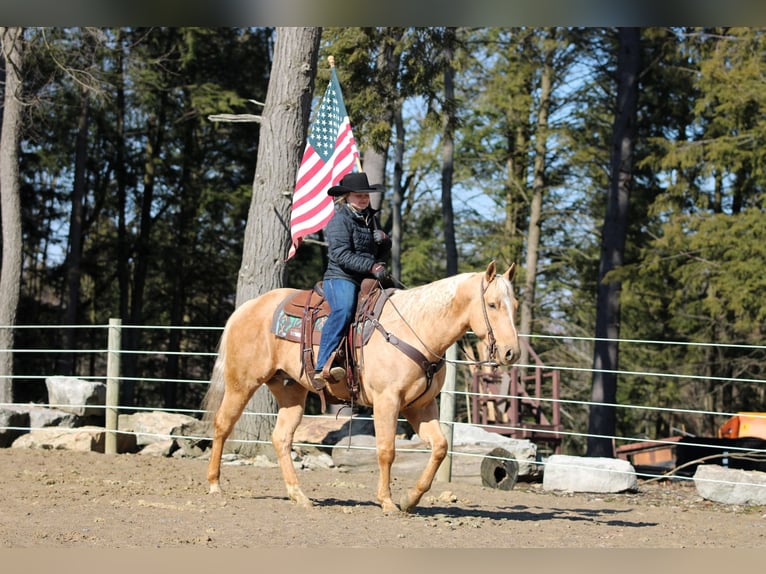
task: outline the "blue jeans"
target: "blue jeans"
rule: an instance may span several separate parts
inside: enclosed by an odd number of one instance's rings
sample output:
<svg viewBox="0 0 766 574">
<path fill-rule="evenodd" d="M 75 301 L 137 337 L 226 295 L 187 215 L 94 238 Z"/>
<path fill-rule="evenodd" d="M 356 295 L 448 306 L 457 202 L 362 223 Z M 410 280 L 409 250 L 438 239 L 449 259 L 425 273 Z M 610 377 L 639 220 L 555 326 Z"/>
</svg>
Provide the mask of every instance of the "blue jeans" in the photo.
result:
<svg viewBox="0 0 766 574">
<path fill-rule="evenodd" d="M 353 320 L 357 303 L 358 287 L 354 282 L 344 279 L 337 278 L 323 280 L 323 290 L 331 311 L 322 328 L 319 350 L 315 366 L 317 371 L 321 371 L 329 357 L 337 348 L 347 329 Z"/>
</svg>

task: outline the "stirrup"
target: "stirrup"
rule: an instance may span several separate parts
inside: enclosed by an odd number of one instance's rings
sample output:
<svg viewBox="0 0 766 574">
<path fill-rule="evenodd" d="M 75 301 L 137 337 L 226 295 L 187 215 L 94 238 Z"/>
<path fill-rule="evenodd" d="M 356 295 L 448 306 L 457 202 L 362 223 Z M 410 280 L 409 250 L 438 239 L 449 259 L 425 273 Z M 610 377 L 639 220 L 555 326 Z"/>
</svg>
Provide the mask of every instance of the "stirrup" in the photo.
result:
<svg viewBox="0 0 766 574">
<path fill-rule="evenodd" d="M 328 382 L 327 377 L 322 373 L 316 373 L 313 377 L 311 381 L 313 387 L 315 391 L 320 391 L 325 388 Z"/>
</svg>

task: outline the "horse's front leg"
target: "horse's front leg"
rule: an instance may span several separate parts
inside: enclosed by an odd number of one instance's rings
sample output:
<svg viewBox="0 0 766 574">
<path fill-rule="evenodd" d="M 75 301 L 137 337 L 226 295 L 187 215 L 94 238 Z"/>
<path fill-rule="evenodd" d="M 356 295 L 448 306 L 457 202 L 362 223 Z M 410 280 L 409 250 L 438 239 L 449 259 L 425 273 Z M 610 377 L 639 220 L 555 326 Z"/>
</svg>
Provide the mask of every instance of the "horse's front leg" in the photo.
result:
<svg viewBox="0 0 766 574">
<path fill-rule="evenodd" d="M 403 413 L 421 439 L 430 445 L 431 453 L 427 464 L 414 486 L 402 497 L 400 505 L 402 511 L 411 512 L 417 505 L 425 493 L 430 489 L 437 470 L 447 454 L 447 441 L 441 429 L 438 417 L 438 409 L 435 400 L 422 408 L 408 410 Z"/>
<path fill-rule="evenodd" d="M 398 413 L 398 405 L 391 404 L 378 400 L 374 407 L 374 424 L 376 440 L 376 446 L 379 470 L 379 477 L 377 493 L 377 498 L 384 512 L 397 512 L 400 510 L 393 501 L 390 488 L 391 476 L 391 469 L 395 456 L 395 441 Z"/>
<path fill-rule="evenodd" d="M 311 507 L 313 504 L 300 488 L 296 471 L 291 456 L 294 433 L 302 420 L 307 393 L 306 389 L 296 382 L 285 385 L 280 382 L 268 384 L 279 405 L 279 408 L 275 427 L 272 433 L 272 443 L 274 447 L 289 499 L 304 507 Z"/>
</svg>

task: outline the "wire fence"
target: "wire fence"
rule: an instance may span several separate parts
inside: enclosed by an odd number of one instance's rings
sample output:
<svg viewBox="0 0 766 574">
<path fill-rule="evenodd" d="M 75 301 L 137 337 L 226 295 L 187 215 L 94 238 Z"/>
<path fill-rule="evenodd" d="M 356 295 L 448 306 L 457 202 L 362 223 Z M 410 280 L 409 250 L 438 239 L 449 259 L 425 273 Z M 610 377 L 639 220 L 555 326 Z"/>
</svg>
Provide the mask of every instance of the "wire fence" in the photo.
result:
<svg viewBox="0 0 766 574">
<path fill-rule="evenodd" d="M 45 400 L 41 389 L 48 377 L 59 376 L 62 364 L 76 365 L 78 379 L 105 383 L 109 394 L 110 385 L 133 385 L 143 389 L 134 394 L 130 404 L 120 404 L 114 391 L 103 406 L 87 405 L 90 409 L 103 408 L 112 440 L 119 434 L 136 434 L 117 428 L 117 414 L 150 411 L 173 412 L 201 419 L 203 412 L 199 406 L 208 384 L 222 327 L 122 325 L 113 321 L 106 325 L 18 325 L 1 329 L 15 329 L 17 343 L 14 349 L 0 349 L 0 353 L 13 353 L 15 373 L 4 378 L 13 380 L 14 403 L 0 403 L 0 408 L 9 408 L 30 402 L 39 407 L 57 407 Z M 587 432 L 587 411 L 591 406 L 605 403 L 590 401 L 587 383 L 596 371 L 580 364 L 546 363 L 538 361 L 515 366 L 523 371 L 556 371 L 561 373 L 562 384 L 557 396 L 535 396 L 535 403 L 542 409 L 561 409 L 570 414 L 555 428 L 536 428 L 533 436 L 545 443 L 546 434 L 570 448 L 580 448 L 591 438 L 610 439 L 615 446 L 637 444 L 653 447 L 675 448 L 678 437 L 627 434 L 599 435 Z M 459 434 L 467 429 L 480 428 L 513 437 L 527 435 L 530 427 L 498 422 L 488 424 L 473 419 L 473 404 L 493 402 L 529 401 L 529 395 L 480 391 L 470 384 L 473 361 L 453 357 L 447 358 L 461 383 L 442 390 L 442 408 L 447 395 L 453 403 L 447 416 L 442 412 L 442 426 L 450 434 Z M 729 411 L 692 406 L 683 397 L 680 404 L 635 404 L 623 401 L 607 405 L 626 416 L 678 419 L 702 419 L 724 421 L 743 412 L 735 408 Z M 698 383 L 721 383 L 733 388 L 745 384 L 757 396 L 764 396 L 766 380 L 752 376 L 724 377 L 711 374 L 679 373 L 650 370 L 627 369 L 607 372 L 615 374 L 622 380 L 632 378 L 658 380 L 660 385 L 692 380 Z M 90 335 L 76 338 L 91 343 L 90 348 L 58 348 L 44 344 L 54 339 L 45 334 L 69 329 Z M 138 330 L 157 346 L 144 349 L 129 349 L 109 338 L 116 327 L 122 332 Z M 620 339 L 620 346 L 714 348 L 717 344 L 629 339 Z M 546 335 L 529 337 L 557 345 L 578 344 L 593 345 L 595 338 Z M 731 445 L 726 448 L 731 457 L 746 456 L 764 460 L 766 451 Z M 686 435 L 688 446 L 709 447 L 709 442 L 695 442 L 695 434 L 671 425 L 678 435 Z M 747 353 L 766 351 L 766 346 L 736 345 L 721 345 Z M 450 447 L 448 461 L 455 457 L 485 457 L 489 455 L 464 452 Z M 172 331 L 183 332 L 182 342 L 173 350 L 167 342 Z M 306 419 L 337 418 L 336 414 L 307 412 Z M 0 426 L 0 431 L 31 431 L 40 429 L 31 427 Z M 243 417 L 276 417 L 274 413 L 245 411 Z M 168 434 L 165 438 L 207 440 L 209 436 L 176 436 Z M 636 468 L 638 478 L 657 478 L 657 471 L 643 472 Z M 127 361 L 132 361 L 132 374 L 128 374 L 118 366 Z M 269 442 L 243 438 L 230 438 L 233 443 Z M 761 428 L 766 428 L 766 415 L 753 411 L 752 417 L 765 419 Z M 542 469 L 547 462 L 544 456 L 534 462 Z M 674 479 L 687 480 L 692 478 L 671 473 Z M 167 406 L 168 396 L 172 396 L 178 404 Z M 296 442 L 296 446 L 327 446 Z M 362 421 L 373 417 L 354 415 Z"/>
</svg>

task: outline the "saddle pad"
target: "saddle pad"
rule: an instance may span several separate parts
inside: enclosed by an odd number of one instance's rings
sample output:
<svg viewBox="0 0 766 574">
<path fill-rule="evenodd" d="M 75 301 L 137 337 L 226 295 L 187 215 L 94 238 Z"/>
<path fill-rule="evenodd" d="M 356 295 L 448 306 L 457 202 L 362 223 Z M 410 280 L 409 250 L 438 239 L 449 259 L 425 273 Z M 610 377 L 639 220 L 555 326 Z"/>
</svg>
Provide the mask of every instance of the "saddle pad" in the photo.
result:
<svg viewBox="0 0 766 574">
<path fill-rule="evenodd" d="M 275 312 L 273 318 L 271 332 L 278 337 L 284 339 L 295 342 L 301 342 L 302 319 L 291 315 L 285 312 L 284 308 L 281 305 Z M 326 316 L 321 316 L 314 321 L 313 330 L 313 340 L 318 342 L 321 335 L 322 328 L 327 318 Z"/>
</svg>

